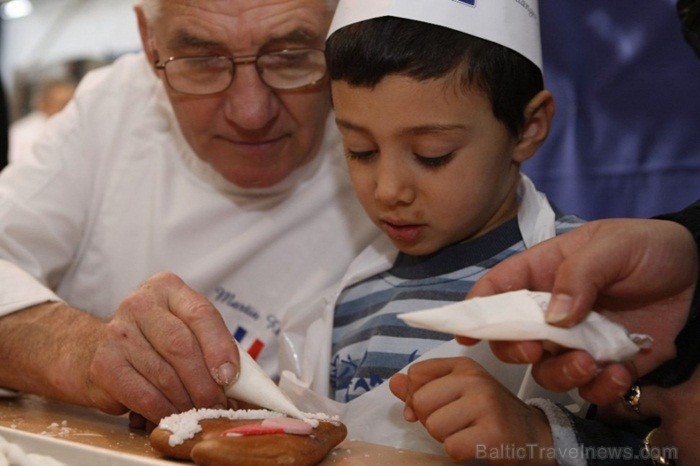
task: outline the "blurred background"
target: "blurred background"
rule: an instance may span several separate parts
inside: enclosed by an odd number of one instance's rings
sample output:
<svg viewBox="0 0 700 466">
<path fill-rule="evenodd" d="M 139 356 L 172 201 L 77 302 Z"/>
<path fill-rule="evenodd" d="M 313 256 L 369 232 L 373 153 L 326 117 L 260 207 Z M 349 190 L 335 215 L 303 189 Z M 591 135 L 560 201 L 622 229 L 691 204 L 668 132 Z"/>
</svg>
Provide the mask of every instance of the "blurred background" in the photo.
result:
<svg viewBox="0 0 700 466">
<path fill-rule="evenodd" d="M 78 80 L 89 70 L 110 62 L 123 53 L 140 50 L 140 42 L 132 8 L 135 0 L 2 0 L 2 10 L 0 60 L 0 72 L 8 98 L 11 118 L 15 120 L 30 112 L 32 96 L 41 82 L 52 79 L 67 78 Z"/>
<path fill-rule="evenodd" d="M 546 85 L 555 95 L 557 110 L 553 130 L 545 147 L 522 167 L 559 208 L 590 220 L 613 216 L 646 217 L 678 209 L 700 198 L 700 61 L 683 39 L 674 0 L 539 0 Z M 0 0 L 0 71 L 12 122 L 30 113 L 34 96 L 41 83 L 48 79 L 67 78 L 78 81 L 89 70 L 108 63 L 121 54 L 141 50 L 132 7 L 135 0 Z"/>
</svg>

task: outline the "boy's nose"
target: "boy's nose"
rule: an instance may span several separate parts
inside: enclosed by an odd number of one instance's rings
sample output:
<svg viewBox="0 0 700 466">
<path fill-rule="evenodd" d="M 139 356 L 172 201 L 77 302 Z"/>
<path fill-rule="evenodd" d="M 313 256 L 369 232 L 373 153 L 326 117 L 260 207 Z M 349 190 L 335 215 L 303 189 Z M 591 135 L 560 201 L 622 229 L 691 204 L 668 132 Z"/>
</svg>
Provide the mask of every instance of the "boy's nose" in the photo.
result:
<svg viewBox="0 0 700 466">
<path fill-rule="evenodd" d="M 376 167 L 375 178 L 375 199 L 385 205 L 391 206 L 401 204 L 409 204 L 414 200 L 415 192 L 413 188 L 412 177 L 408 170 L 400 160 L 393 160 L 389 157 L 381 157 Z"/>
</svg>

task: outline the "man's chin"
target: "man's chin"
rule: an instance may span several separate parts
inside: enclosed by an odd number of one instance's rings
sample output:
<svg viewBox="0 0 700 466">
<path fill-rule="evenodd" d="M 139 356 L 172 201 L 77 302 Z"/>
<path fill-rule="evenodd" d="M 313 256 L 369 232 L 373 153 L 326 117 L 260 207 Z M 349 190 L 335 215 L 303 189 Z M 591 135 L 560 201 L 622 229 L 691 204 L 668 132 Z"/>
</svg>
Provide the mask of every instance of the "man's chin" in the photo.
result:
<svg viewBox="0 0 700 466">
<path fill-rule="evenodd" d="M 215 167 L 213 168 L 224 177 L 228 181 L 239 187 L 244 189 L 267 188 L 271 187 L 279 183 L 287 177 L 290 173 L 278 173 L 272 170 L 268 169 L 242 170 L 238 169 L 234 170 L 220 170 Z"/>
</svg>

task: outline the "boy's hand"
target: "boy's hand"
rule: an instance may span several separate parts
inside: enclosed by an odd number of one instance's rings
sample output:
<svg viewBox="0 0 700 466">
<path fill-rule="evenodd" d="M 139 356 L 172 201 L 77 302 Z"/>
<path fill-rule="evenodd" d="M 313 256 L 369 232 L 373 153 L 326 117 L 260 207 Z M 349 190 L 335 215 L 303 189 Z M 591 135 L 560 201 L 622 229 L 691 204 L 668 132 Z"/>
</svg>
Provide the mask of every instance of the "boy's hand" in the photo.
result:
<svg viewBox="0 0 700 466">
<path fill-rule="evenodd" d="M 526 463 L 519 460 L 518 464 L 555 464 L 547 455 L 553 445 L 550 429 L 545 415 L 538 409 L 527 405 L 516 397 L 496 380 L 478 364 L 469 358 L 445 358 L 420 362 L 410 366 L 407 374 L 397 374 L 390 379 L 391 392 L 406 403 L 404 416 L 408 422 L 420 421 L 431 436 L 442 443 L 449 456 L 458 460 L 479 458 L 493 460 L 493 464 L 509 464 L 493 452 L 503 452 L 506 447 L 522 447 L 524 452 L 534 452 Z"/>
</svg>

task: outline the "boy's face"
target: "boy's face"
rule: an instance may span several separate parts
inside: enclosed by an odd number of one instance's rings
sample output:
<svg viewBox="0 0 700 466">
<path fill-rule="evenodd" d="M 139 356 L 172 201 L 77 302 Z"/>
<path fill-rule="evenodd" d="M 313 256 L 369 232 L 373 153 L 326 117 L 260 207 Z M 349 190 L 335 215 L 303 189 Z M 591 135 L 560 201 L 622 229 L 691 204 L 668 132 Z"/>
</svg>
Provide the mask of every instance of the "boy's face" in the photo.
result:
<svg viewBox="0 0 700 466">
<path fill-rule="evenodd" d="M 403 76 L 390 76 L 383 79 L 375 88 L 353 87 L 342 81 L 332 82 L 332 93 L 337 122 L 343 137 L 349 170 L 354 188 L 367 214 L 403 252 L 413 255 L 429 254 L 451 244 L 482 235 L 515 215 L 517 211 L 516 189 L 519 178 L 519 168 L 512 155 L 516 142 L 504 125 L 494 117 L 490 102 L 481 92 L 471 91 L 465 93 L 450 76 L 439 80 L 419 81 Z"/>
</svg>

